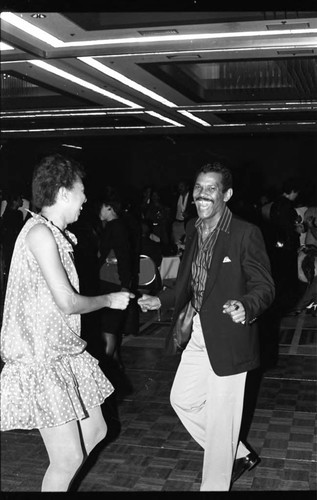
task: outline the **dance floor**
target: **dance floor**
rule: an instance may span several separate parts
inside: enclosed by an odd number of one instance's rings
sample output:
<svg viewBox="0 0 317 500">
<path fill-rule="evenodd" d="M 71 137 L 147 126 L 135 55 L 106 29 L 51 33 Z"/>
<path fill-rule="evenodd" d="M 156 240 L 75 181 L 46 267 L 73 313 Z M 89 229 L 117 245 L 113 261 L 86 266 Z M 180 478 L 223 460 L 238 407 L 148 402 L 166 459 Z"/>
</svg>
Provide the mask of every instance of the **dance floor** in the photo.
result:
<svg viewBox="0 0 317 500">
<path fill-rule="evenodd" d="M 126 368 L 124 374 L 113 370 L 109 376 L 116 388 L 115 395 L 108 399 L 103 409 L 109 426 L 108 436 L 88 460 L 72 488 L 79 492 L 199 492 L 203 454 L 199 445 L 192 440 L 174 413 L 169 402 L 169 392 L 179 360 L 178 356 L 165 357 L 163 350 L 164 340 L 169 328 L 171 311 L 166 311 L 158 321 L 157 313 L 142 315 L 139 335 L 123 337 L 122 357 Z M 233 486 L 232 492 L 291 491 L 314 493 L 317 485 L 316 452 L 316 376 L 317 335 L 316 319 L 306 312 L 298 316 L 286 316 L 279 321 L 278 326 L 268 323 L 262 339 L 263 349 L 263 370 L 250 373 L 247 384 L 243 432 L 248 434 L 247 441 L 261 457 L 261 462 L 257 467 L 241 476 Z M 48 464 L 48 459 L 38 431 L 9 431 L 1 434 L 1 492 L 34 492 L 40 490 L 42 477 Z"/>
</svg>

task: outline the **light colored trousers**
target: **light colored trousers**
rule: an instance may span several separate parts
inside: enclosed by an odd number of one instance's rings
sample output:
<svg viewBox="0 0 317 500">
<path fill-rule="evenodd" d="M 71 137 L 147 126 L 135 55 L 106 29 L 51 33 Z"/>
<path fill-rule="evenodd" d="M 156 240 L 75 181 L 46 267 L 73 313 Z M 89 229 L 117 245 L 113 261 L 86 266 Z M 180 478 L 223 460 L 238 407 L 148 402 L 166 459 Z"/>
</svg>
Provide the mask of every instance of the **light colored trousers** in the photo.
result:
<svg viewBox="0 0 317 500">
<path fill-rule="evenodd" d="M 202 447 L 204 451 L 201 491 L 229 491 L 234 460 L 246 456 L 249 452 L 242 442 L 238 442 L 242 417 L 246 372 L 230 376 L 217 376 L 212 369 L 206 349 L 199 314 L 196 314 L 193 321 L 193 330 L 191 338 L 182 356 L 171 390 L 171 404 L 183 424 L 190 434 Z"/>
</svg>

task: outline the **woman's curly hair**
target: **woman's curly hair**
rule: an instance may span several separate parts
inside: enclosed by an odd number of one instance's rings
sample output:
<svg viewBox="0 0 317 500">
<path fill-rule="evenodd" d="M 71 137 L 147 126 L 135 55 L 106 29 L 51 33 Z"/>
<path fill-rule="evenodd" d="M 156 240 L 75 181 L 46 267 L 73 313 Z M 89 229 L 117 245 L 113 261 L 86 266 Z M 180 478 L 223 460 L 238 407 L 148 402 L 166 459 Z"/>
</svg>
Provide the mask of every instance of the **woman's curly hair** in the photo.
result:
<svg viewBox="0 0 317 500">
<path fill-rule="evenodd" d="M 83 178 L 85 175 L 82 165 L 75 160 L 67 158 L 60 154 L 56 153 L 44 157 L 34 169 L 32 183 L 32 199 L 33 203 L 37 208 L 41 208 L 44 206 L 51 206 L 55 203 L 57 194 L 60 188 L 64 187 L 67 189 L 71 189 L 76 181 Z"/>
</svg>

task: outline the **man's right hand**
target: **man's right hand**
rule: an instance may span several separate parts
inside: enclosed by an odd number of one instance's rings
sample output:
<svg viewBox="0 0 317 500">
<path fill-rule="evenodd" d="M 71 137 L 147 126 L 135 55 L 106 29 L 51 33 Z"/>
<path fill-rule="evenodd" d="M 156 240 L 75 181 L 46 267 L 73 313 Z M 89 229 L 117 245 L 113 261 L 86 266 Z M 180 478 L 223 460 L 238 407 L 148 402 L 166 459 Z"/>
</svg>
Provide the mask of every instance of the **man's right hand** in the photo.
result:
<svg viewBox="0 0 317 500">
<path fill-rule="evenodd" d="M 161 304 L 160 300 L 157 296 L 153 296 L 145 294 L 144 293 L 140 299 L 138 299 L 138 303 L 143 313 L 149 310 L 156 310 L 160 308 Z"/>
</svg>

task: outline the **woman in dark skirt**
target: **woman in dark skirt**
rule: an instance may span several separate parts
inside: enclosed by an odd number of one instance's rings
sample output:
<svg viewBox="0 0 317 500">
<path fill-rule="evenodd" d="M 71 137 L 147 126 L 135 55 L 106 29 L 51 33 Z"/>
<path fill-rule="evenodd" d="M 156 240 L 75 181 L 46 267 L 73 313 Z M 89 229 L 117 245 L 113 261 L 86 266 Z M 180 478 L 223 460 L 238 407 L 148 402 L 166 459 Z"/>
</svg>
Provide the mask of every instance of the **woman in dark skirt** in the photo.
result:
<svg viewBox="0 0 317 500">
<path fill-rule="evenodd" d="M 102 227 L 100 234 L 100 290 L 103 293 L 108 293 L 120 291 L 128 291 L 131 289 L 133 277 L 132 270 L 132 257 L 129 239 L 129 233 L 121 217 L 121 202 L 113 193 L 104 195 L 99 204 L 99 217 L 101 221 Z M 120 347 L 122 340 L 122 336 L 127 315 L 127 311 L 102 309 L 101 314 L 101 335 L 104 346 L 104 351 L 107 357 L 113 358 L 118 364 L 121 369 L 123 366 L 120 357 Z"/>
</svg>

